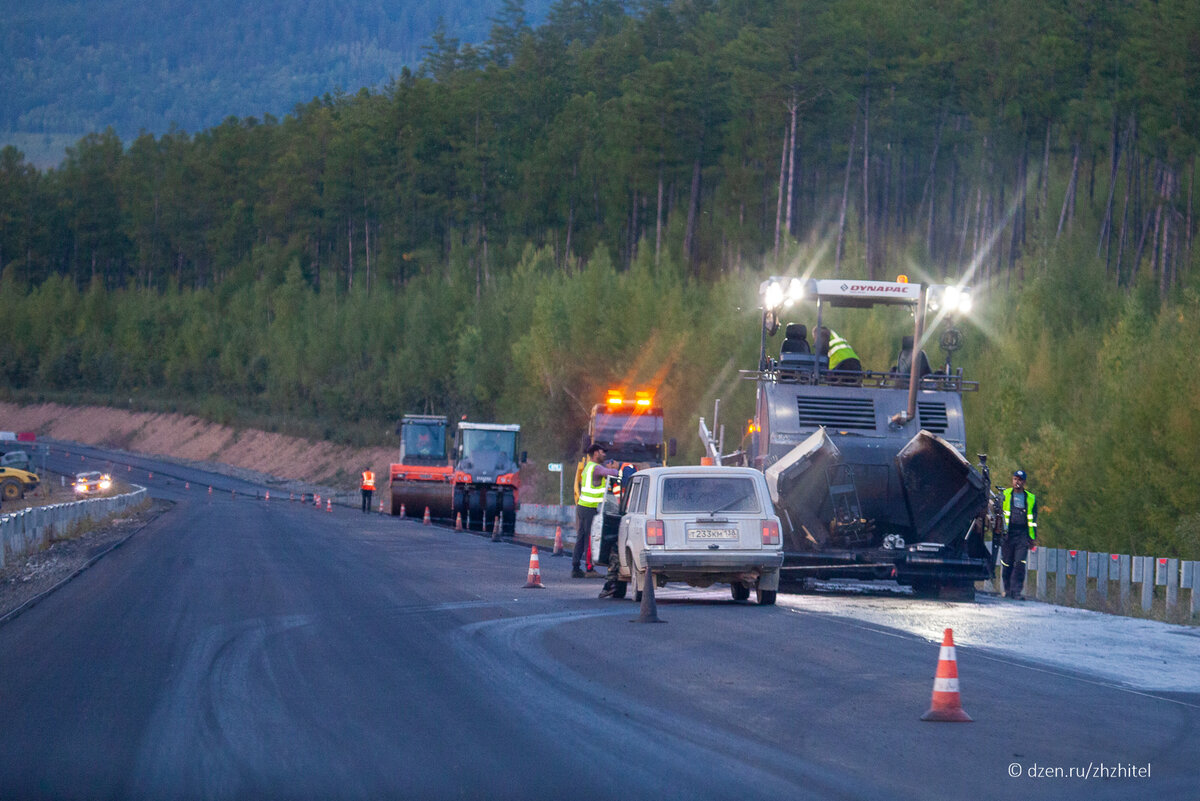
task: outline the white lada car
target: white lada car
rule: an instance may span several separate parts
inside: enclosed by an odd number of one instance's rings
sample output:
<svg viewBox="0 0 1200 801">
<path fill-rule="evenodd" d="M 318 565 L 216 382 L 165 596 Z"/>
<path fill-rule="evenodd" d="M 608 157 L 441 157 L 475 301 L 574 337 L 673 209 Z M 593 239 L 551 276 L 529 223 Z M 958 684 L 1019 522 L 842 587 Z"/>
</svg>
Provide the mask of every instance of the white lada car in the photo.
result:
<svg viewBox="0 0 1200 801">
<path fill-rule="evenodd" d="M 682 582 L 701 588 L 717 583 L 729 583 L 734 600 L 747 600 L 754 586 L 759 604 L 775 604 L 783 559 L 780 528 L 763 474 L 753 469 L 723 466 L 674 466 L 645 469 L 633 475 L 621 497 L 619 532 L 620 579 L 616 597 L 623 597 L 628 583 L 633 582 L 634 599 L 640 601 L 649 568 L 660 587 L 667 582 Z"/>
</svg>

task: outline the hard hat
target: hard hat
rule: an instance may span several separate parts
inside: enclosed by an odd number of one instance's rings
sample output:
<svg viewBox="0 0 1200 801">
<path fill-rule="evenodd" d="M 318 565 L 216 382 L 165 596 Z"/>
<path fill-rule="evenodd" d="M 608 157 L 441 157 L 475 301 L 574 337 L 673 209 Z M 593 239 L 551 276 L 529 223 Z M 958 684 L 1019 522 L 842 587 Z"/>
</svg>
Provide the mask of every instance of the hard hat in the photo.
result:
<svg viewBox="0 0 1200 801">
<path fill-rule="evenodd" d="M 1014 477 L 1020 479 L 1024 482 L 1027 478 L 1027 475 L 1025 471 L 1021 469 L 1017 469 L 1013 474 Z"/>
</svg>

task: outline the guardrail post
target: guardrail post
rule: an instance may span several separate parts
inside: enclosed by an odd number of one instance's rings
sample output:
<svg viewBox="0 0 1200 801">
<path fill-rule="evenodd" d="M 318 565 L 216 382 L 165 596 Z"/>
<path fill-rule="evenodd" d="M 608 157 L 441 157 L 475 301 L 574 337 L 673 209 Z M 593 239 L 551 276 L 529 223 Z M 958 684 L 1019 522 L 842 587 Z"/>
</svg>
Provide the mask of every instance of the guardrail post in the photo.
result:
<svg viewBox="0 0 1200 801">
<path fill-rule="evenodd" d="M 1108 597 L 1110 570 L 1110 559 L 1108 553 L 1096 553 L 1097 571 L 1097 591 L 1103 602 L 1107 605 Z"/>
<path fill-rule="evenodd" d="M 1069 549 L 1056 549 L 1057 569 L 1054 595 L 1056 603 L 1065 603 L 1067 590 L 1068 578 L 1075 574 L 1075 558 Z"/>
<path fill-rule="evenodd" d="M 1037 547 L 1033 554 L 1036 555 L 1037 566 L 1036 589 L 1035 597 L 1039 600 L 1045 600 L 1047 589 L 1047 575 L 1050 565 L 1051 558 L 1054 550 L 1042 547 Z"/>
<path fill-rule="evenodd" d="M 1200 562 L 1192 561 L 1187 563 L 1190 568 L 1189 572 L 1191 596 L 1190 613 L 1193 618 L 1200 613 L 1200 595 L 1197 591 L 1200 580 Z"/>
<path fill-rule="evenodd" d="M 1155 559 L 1151 556 L 1138 557 L 1141 562 L 1142 566 L 1141 574 L 1142 578 L 1142 583 L 1141 604 L 1143 611 L 1149 612 L 1152 608 L 1155 579 Z"/>
<path fill-rule="evenodd" d="M 1174 613 L 1177 607 L 1179 578 L 1179 560 L 1173 558 L 1167 560 L 1166 571 L 1166 614 L 1168 618 Z"/>
<path fill-rule="evenodd" d="M 1089 553 L 1086 551 L 1078 551 L 1077 554 L 1075 576 L 1076 581 L 1075 586 L 1075 601 L 1076 605 L 1081 607 L 1086 605 L 1087 597 L 1087 583 L 1089 572 Z"/>
<path fill-rule="evenodd" d="M 1119 586 L 1119 602 L 1122 613 L 1128 613 L 1130 608 L 1131 588 L 1131 563 L 1132 559 L 1129 555 L 1119 554 L 1117 563 Z"/>
</svg>

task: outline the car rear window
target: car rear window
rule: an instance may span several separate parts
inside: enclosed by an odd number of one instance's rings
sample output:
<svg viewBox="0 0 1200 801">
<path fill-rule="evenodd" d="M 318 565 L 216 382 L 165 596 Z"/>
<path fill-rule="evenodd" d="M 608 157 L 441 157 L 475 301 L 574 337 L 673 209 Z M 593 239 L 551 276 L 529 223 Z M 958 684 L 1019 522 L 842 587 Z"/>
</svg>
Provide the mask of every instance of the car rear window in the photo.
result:
<svg viewBox="0 0 1200 801">
<path fill-rule="evenodd" d="M 662 513 L 697 513 L 735 512 L 760 513 L 761 507 L 754 481 L 747 477 L 693 477 L 683 476 L 664 479 L 662 487 L 662 500 L 660 506 Z"/>
</svg>

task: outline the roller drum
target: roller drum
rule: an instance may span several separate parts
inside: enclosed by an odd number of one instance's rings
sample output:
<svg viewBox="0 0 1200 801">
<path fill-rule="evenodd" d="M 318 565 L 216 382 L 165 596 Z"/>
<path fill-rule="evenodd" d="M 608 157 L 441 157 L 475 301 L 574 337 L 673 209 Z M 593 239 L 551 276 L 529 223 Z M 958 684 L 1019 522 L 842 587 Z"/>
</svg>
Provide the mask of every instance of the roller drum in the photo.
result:
<svg viewBox="0 0 1200 801">
<path fill-rule="evenodd" d="M 452 518 L 453 486 L 446 482 L 401 480 L 392 482 L 391 489 L 392 514 L 397 516 L 403 503 L 406 517 L 423 518 L 425 508 L 428 507 L 432 518 L 446 520 Z"/>
</svg>

